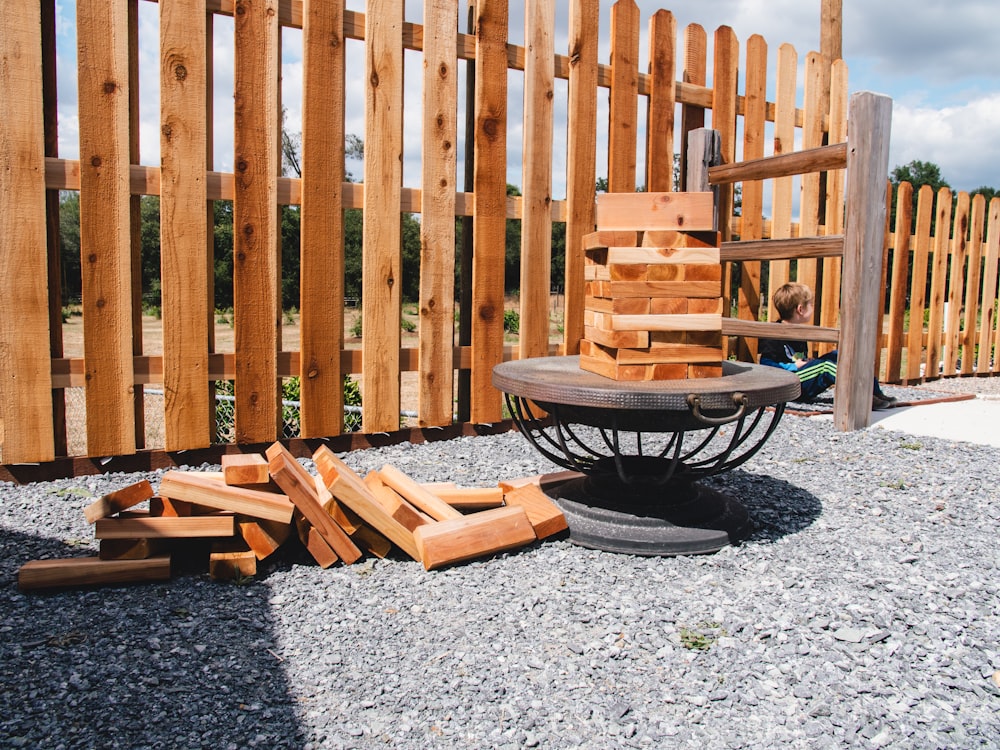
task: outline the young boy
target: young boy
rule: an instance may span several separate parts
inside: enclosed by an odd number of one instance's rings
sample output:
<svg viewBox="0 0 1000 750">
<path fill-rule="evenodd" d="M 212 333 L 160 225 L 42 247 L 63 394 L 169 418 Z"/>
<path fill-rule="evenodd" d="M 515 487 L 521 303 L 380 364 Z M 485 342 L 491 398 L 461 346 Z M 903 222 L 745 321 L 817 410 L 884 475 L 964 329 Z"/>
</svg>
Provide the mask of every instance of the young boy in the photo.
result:
<svg viewBox="0 0 1000 750">
<path fill-rule="evenodd" d="M 806 341 L 759 339 L 759 356 L 761 365 L 779 367 L 796 373 L 801 382 L 802 401 L 810 401 L 833 385 L 836 380 L 838 354 L 836 350 L 818 358 L 809 358 Z M 773 296 L 773 302 L 779 314 L 781 323 L 812 325 L 814 305 L 814 296 L 809 286 L 797 283 L 787 283 L 776 290 Z M 872 408 L 878 410 L 889 408 L 895 404 L 896 399 L 883 393 L 876 379 L 874 380 Z"/>
</svg>

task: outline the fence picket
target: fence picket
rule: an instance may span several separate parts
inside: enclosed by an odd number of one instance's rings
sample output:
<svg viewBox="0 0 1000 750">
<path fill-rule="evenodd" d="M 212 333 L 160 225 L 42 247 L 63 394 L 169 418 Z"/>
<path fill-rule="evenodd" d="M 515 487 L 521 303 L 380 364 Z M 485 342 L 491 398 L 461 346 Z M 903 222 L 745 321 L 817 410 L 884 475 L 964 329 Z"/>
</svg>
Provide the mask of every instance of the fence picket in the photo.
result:
<svg viewBox="0 0 1000 750">
<path fill-rule="evenodd" d="M 651 17 L 649 25 L 649 69 L 650 87 L 647 108 L 646 186 L 650 192 L 667 192 L 674 190 L 674 131 L 676 102 L 675 91 L 676 41 L 676 21 L 669 11 L 659 10 Z"/>
<path fill-rule="evenodd" d="M 634 192 L 636 187 L 638 79 L 639 21 L 639 12 L 634 0 L 618 0 L 612 7 L 611 26 L 611 67 L 612 79 L 610 97 L 610 112 L 608 158 L 608 192 Z"/>
<path fill-rule="evenodd" d="M 926 307 L 926 284 L 919 281 L 927 279 L 931 237 L 931 227 L 933 211 L 933 189 L 928 185 L 923 185 L 918 192 L 917 214 L 915 227 L 911 277 L 912 281 L 909 287 L 909 319 L 908 334 L 906 342 L 907 364 L 904 377 L 907 382 L 919 382 L 923 361 L 923 342 L 924 314 Z M 901 199 L 897 192 L 897 203 Z"/>
<path fill-rule="evenodd" d="M 811 52 L 806 56 L 804 89 L 805 103 L 804 121 L 802 132 L 801 148 L 805 150 L 821 146 L 823 141 L 823 120 L 825 112 L 823 106 L 823 58 L 819 53 Z M 819 234 L 821 198 L 820 193 L 820 174 L 815 172 L 801 175 L 800 210 L 800 223 L 799 236 L 814 236 Z M 818 264 L 816 260 L 807 259 L 797 261 L 797 281 L 807 285 L 818 295 Z M 824 301 L 817 295 L 817 301 L 814 322 L 819 322 Z"/>
<path fill-rule="evenodd" d="M 990 200 L 986 242 L 983 290 L 983 304 L 981 315 L 979 346 L 979 359 L 977 365 L 977 374 L 982 375 L 990 372 L 991 362 L 993 372 L 1000 371 L 1000 326 L 997 326 L 998 281 L 1000 260 L 1000 198 L 995 197 Z"/>
<path fill-rule="evenodd" d="M 966 375 L 972 374 L 975 366 L 979 308 L 983 235 L 985 222 L 985 199 L 983 195 L 978 194 L 972 197 L 970 218 L 969 241 L 967 252 L 966 280 L 963 310 L 963 325 L 961 339 L 961 374 Z"/>
<path fill-rule="evenodd" d="M 925 377 L 938 377 L 942 372 L 943 342 L 941 334 L 945 323 L 945 305 L 949 263 L 949 244 L 952 210 L 952 192 L 947 188 L 941 188 L 936 194 L 934 239 L 932 248 L 933 260 L 931 275 L 931 291 L 929 299 L 927 362 Z"/>
<path fill-rule="evenodd" d="M 945 324 L 944 363 L 944 374 L 948 376 L 956 374 L 960 354 L 962 311 L 964 296 L 965 266 L 967 258 L 970 200 L 968 194 L 959 193 L 955 211 L 952 236 L 948 296 L 948 309 Z"/>
<path fill-rule="evenodd" d="M 886 362 L 886 380 L 897 381 L 900 377 L 900 371 L 904 323 L 907 299 L 910 262 L 910 244 L 912 220 L 912 186 L 907 181 L 899 185 L 897 195 L 895 233 L 891 258 L 891 272 L 887 351 Z"/>
<path fill-rule="evenodd" d="M 847 139 L 848 95 L 848 69 L 844 60 L 837 60 L 832 64 L 831 75 L 830 106 L 828 136 L 829 144 L 845 143 Z M 840 291 L 842 280 L 842 259 L 838 257 L 822 259 L 822 274 L 821 293 L 824 301 L 820 313 L 820 325 L 824 327 L 838 327 L 841 309 Z M 845 185 L 845 169 L 837 169 L 826 172 L 825 228 L 823 234 L 828 235 L 842 235 L 844 231 Z M 835 344 L 820 343 L 817 350 L 823 355 L 835 349 Z"/>
<path fill-rule="evenodd" d="M 773 155 L 792 153 L 795 149 L 795 127 L 796 111 L 795 100 L 797 69 L 797 55 L 792 45 L 782 44 L 779 48 L 777 62 L 777 77 Z M 793 176 L 774 179 L 772 190 L 772 218 L 770 235 L 772 239 L 787 239 L 792 237 Z M 777 321 L 779 317 L 773 303 L 773 292 L 790 280 L 790 260 L 769 262 L 768 321 Z"/>
</svg>

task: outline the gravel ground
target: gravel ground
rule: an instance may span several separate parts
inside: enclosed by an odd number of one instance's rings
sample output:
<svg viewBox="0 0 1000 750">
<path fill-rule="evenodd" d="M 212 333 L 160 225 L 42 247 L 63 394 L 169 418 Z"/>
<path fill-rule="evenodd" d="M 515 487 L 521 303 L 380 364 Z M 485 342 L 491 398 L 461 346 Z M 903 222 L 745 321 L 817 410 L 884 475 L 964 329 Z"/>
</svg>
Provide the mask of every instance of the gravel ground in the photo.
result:
<svg viewBox="0 0 1000 750">
<path fill-rule="evenodd" d="M 201 572 L 182 571 L 168 583 L 24 594 L 15 585 L 17 567 L 31 559 L 93 553 L 97 547 L 81 510 L 93 497 L 155 474 L 91 476 L 26 486 L 0 484 L 0 748 L 607 748 L 611 747 L 994 748 L 1000 746 L 1000 569 L 995 535 L 1000 517 L 1000 449 L 872 430 L 835 433 L 829 421 L 787 416 L 761 452 L 740 468 L 711 481 L 747 505 L 756 525 L 750 539 L 708 557 L 647 558 L 585 550 L 564 540 L 546 541 L 517 553 L 433 572 L 399 557 L 321 570 L 293 549 L 263 564 L 257 578 L 244 585 L 212 582 Z M 390 462 L 418 479 L 476 485 L 552 469 L 520 435 L 513 434 L 366 450 L 344 456 L 360 472 Z M 1000 378 L 937 381 L 926 388 L 994 391 Z"/>
</svg>

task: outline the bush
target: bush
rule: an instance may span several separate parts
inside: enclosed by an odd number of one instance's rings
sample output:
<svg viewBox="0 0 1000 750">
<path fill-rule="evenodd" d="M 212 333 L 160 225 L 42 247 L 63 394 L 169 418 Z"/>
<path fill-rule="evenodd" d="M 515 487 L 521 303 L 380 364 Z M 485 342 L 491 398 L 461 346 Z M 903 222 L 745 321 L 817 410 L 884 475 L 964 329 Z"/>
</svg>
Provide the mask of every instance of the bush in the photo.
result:
<svg viewBox="0 0 1000 750">
<path fill-rule="evenodd" d="M 517 310 L 511 309 L 504 310 L 504 330 L 510 333 L 519 333 L 519 314 Z"/>
</svg>

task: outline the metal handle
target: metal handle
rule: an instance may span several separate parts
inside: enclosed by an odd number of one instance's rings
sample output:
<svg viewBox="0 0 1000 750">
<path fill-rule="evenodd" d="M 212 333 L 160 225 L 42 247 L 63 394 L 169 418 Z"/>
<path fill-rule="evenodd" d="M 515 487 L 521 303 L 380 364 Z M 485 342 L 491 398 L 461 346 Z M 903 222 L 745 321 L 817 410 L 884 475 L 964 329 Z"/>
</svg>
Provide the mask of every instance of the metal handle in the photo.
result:
<svg viewBox="0 0 1000 750">
<path fill-rule="evenodd" d="M 709 425 L 722 425 L 743 418 L 750 400 L 741 392 L 736 392 L 732 394 L 733 403 L 737 406 L 737 410 L 733 414 L 723 417 L 717 418 L 709 417 L 702 413 L 701 408 L 701 397 L 696 394 L 690 394 L 686 397 L 686 401 L 693 415 L 700 421 Z"/>
</svg>

